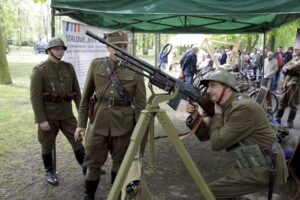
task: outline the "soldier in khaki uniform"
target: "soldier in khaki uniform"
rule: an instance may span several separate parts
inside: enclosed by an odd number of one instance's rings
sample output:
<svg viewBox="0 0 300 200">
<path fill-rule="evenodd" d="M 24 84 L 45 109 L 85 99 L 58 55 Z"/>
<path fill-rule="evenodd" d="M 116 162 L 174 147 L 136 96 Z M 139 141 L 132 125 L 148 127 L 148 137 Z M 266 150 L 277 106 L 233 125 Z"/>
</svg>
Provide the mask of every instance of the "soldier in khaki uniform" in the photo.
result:
<svg viewBox="0 0 300 200">
<path fill-rule="evenodd" d="M 48 183 L 54 185 L 58 184 L 56 173 L 53 168 L 52 157 L 51 153 L 54 147 L 56 137 L 60 129 L 68 140 L 74 151 L 76 159 L 83 169 L 85 168 L 83 164 L 85 153 L 84 148 L 81 142 L 76 142 L 73 135 L 76 128 L 77 122 L 72 110 L 72 99 L 75 103 L 78 110 L 79 107 L 81 96 L 79 85 L 74 69 L 72 65 L 61 60 L 67 48 L 64 43 L 60 38 L 52 38 L 49 42 L 46 51 L 48 55 L 48 59 L 35 67 L 34 68 L 31 76 L 30 95 L 36 123 L 38 123 L 38 139 L 41 145 L 42 156 L 46 173 L 46 178 Z"/>
<path fill-rule="evenodd" d="M 100 169 L 105 162 L 109 152 L 112 158 L 111 183 L 113 184 L 122 161 L 130 141 L 130 138 L 141 111 L 146 107 L 146 91 L 143 76 L 125 67 L 120 66 L 120 60 L 114 54 L 114 50 L 108 46 L 108 50 L 110 54 L 108 58 L 101 58 L 93 60 L 89 69 L 86 80 L 82 99 L 79 110 L 79 115 L 78 126 L 75 133 L 75 139 L 79 141 L 84 134 L 87 126 L 88 118 L 89 101 L 92 96 L 96 100 L 96 104 L 93 110 L 94 114 L 89 122 L 85 140 L 86 154 L 85 162 L 87 169 L 84 199 L 93 199 L 100 179 Z M 128 44 L 128 34 L 119 30 L 106 34 L 106 40 L 127 52 Z M 113 72 L 115 75 L 115 80 L 118 79 L 119 84 L 114 83 Z M 107 68 L 111 68 L 110 74 Z M 120 95 L 121 91 L 124 95 Z"/>
<path fill-rule="evenodd" d="M 293 128 L 293 122 L 296 116 L 297 110 L 297 105 L 299 105 L 300 101 L 300 29 L 298 29 L 294 47 L 294 58 L 283 67 L 283 74 L 285 75 L 283 85 L 283 94 L 281 99 L 279 103 L 279 108 L 276 114 L 276 119 L 278 123 L 281 123 L 281 119 L 283 115 L 286 108 L 290 107 L 289 115 L 288 116 L 287 123 L 284 127 Z"/>
<path fill-rule="evenodd" d="M 217 199 L 236 198 L 246 194 L 255 192 L 263 189 L 267 189 L 270 175 L 269 169 L 270 163 L 270 157 L 275 151 L 277 154 L 277 170 L 276 183 L 282 183 L 286 181 L 288 174 L 284 156 L 281 147 L 276 141 L 276 137 L 263 109 L 255 100 L 239 95 L 236 90 L 236 82 L 232 75 L 228 72 L 222 69 L 218 69 L 210 73 L 201 83 L 208 87 L 207 93 L 215 103 L 215 115 L 211 118 L 208 123 L 202 122 L 197 130 L 196 135 L 200 140 L 206 140 L 210 139 L 212 149 L 216 151 L 226 150 L 234 156 L 236 163 L 226 174 L 224 177 L 210 183 L 210 188 Z M 191 126 L 199 115 L 196 105 L 191 104 L 187 104 L 187 112 L 192 113 L 186 125 Z"/>
</svg>

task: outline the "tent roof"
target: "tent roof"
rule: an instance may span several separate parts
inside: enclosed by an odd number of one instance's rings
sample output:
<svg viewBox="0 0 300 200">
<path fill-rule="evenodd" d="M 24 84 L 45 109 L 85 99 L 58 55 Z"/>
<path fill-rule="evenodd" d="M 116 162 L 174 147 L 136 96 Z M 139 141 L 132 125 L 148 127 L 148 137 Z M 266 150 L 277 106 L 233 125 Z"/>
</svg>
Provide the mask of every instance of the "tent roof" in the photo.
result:
<svg viewBox="0 0 300 200">
<path fill-rule="evenodd" d="M 300 14 L 300 0 L 249 0 L 245 1 L 241 0 L 93 0 L 52 0 L 51 7 L 58 11 L 57 15 L 66 15 L 72 18 L 89 25 L 114 29 L 122 29 L 137 32 L 183 33 L 261 33 L 278 27 L 299 18 Z"/>
</svg>

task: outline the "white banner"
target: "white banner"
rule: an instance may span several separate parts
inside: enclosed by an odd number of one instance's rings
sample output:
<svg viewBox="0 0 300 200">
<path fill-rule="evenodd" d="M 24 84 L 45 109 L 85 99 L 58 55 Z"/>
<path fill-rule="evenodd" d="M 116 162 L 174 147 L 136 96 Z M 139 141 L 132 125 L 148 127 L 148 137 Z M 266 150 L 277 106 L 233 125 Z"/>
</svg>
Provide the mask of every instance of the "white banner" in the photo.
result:
<svg viewBox="0 0 300 200">
<path fill-rule="evenodd" d="M 108 56 L 108 52 L 106 46 L 85 34 L 86 30 L 88 30 L 94 33 L 100 37 L 103 37 L 103 33 L 111 31 L 109 29 L 99 28 L 81 24 L 63 21 L 62 25 L 63 27 L 63 32 L 65 45 L 67 46 L 67 50 L 63 59 L 65 61 L 70 63 L 74 66 L 77 76 L 79 82 L 80 88 L 83 88 L 85 81 L 88 69 L 92 60 L 96 58 Z"/>
</svg>

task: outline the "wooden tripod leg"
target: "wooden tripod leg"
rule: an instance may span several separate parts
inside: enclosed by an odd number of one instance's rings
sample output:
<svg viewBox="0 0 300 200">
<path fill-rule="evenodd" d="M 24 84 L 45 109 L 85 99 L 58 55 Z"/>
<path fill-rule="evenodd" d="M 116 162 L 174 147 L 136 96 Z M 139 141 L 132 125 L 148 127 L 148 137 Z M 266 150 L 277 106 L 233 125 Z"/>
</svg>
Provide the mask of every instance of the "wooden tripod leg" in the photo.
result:
<svg viewBox="0 0 300 200">
<path fill-rule="evenodd" d="M 176 129 L 170 120 L 165 111 L 159 111 L 161 112 L 157 112 L 157 116 L 165 132 L 174 146 L 178 154 L 182 160 L 193 179 L 196 184 L 201 192 L 207 200 L 214 200 L 215 198 L 211 191 L 205 182 L 202 176 L 194 162 L 181 141 L 180 140 Z"/>
<path fill-rule="evenodd" d="M 121 165 L 116 178 L 109 194 L 108 199 L 109 200 L 113 200 L 117 199 L 123 185 L 126 177 L 129 171 L 129 169 L 133 161 L 134 157 L 134 156 L 138 154 L 138 150 L 141 144 L 143 138 L 148 128 L 151 117 L 153 117 L 152 113 L 146 110 L 143 110 L 136 125 L 132 135 L 131 137 L 131 141 L 128 148 Z"/>
</svg>

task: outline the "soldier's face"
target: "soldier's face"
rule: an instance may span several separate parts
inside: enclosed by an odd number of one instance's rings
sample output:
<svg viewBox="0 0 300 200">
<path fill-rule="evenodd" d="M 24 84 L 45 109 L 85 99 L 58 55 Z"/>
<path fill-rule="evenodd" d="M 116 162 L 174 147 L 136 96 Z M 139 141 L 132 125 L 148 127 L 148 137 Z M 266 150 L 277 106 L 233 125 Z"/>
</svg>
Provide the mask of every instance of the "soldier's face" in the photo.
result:
<svg viewBox="0 0 300 200">
<path fill-rule="evenodd" d="M 212 101 L 217 102 L 218 102 L 221 96 L 224 86 L 224 85 L 218 82 L 214 81 L 209 81 L 208 83 L 208 87 L 207 92 L 209 96 L 210 96 Z"/>
<path fill-rule="evenodd" d="M 109 47 L 108 46 L 108 50 L 112 58 L 112 60 L 117 61 L 121 61 L 121 59 L 116 56 L 115 56 L 114 52 L 115 54 L 115 50 L 113 48 Z M 128 50 L 128 44 L 113 44 L 118 47 L 124 51 L 127 52 Z"/>
<path fill-rule="evenodd" d="M 62 59 L 62 58 L 64 55 L 65 51 L 64 47 L 54 47 L 50 49 L 51 53 L 56 57 L 60 59 Z"/>
</svg>

